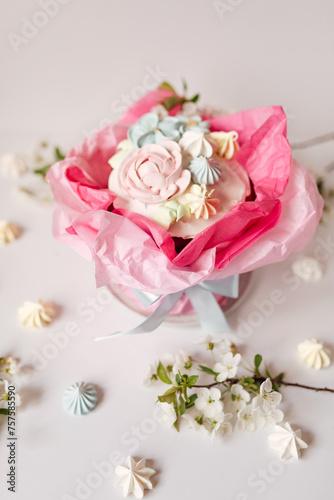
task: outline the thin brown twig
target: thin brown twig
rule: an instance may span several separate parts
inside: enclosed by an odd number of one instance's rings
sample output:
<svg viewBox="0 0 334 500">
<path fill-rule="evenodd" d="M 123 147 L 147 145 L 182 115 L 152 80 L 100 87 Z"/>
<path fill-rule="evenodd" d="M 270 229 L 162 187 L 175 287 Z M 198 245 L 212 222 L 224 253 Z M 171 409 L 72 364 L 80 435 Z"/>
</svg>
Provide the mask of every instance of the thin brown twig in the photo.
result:
<svg viewBox="0 0 334 500">
<path fill-rule="evenodd" d="M 283 386 L 288 386 L 302 388 L 315 391 L 316 392 L 327 392 L 334 393 L 334 389 L 325 387 L 317 387 L 296 383 L 275 379 L 271 379 L 273 383 L 276 383 Z M 194 385 L 193 388 L 208 388 L 216 386 L 222 384 L 222 382 L 216 382 L 206 385 Z M 233 384 L 240 382 L 240 379 L 235 378 L 231 378 L 224 381 L 225 382 Z M 266 378 L 264 377 L 253 377 L 255 381 L 265 382 Z"/>
</svg>

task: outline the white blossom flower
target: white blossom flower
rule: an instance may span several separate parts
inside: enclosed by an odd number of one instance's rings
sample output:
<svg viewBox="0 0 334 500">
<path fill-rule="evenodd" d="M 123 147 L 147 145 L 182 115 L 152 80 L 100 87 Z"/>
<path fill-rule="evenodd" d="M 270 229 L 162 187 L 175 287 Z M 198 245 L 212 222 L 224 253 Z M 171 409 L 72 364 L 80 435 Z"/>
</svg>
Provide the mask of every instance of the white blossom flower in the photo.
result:
<svg viewBox="0 0 334 500">
<path fill-rule="evenodd" d="M 213 370 L 218 373 L 217 380 L 219 382 L 223 382 L 228 378 L 232 378 L 236 375 L 238 366 L 241 360 L 241 356 L 238 352 L 235 356 L 230 352 L 224 354 L 222 354 L 220 362 L 214 365 Z"/>
<path fill-rule="evenodd" d="M 187 117 L 191 117 L 198 114 L 198 105 L 197 107 L 196 103 L 190 102 L 186 102 L 182 105 L 182 109 L 180 114 L 183 116 Z"/>
<path fill-rule="evenodd" d="M 228 114 L 229 114 L 234 111 L 228 110 L 230 111 L 228 111 L 222 108 L 221 108 L 214 104 L 210 104 L 206 105 L 201 109 L 200 114 L 207 116 L 214 117 L 222 116 Z"/>
<path fill-rule="evenodd" d="M 177 419 L 177 415 L 175 411 L 174 407 L 172 403 L 162 402 L 158 402 L 157 404 L 161 409 L 163 412 L 160 418 L 161 421 L 166 427 L 171 428 Z"/>
<path fill-rule="evenodd" d="M 285 423 L 284 427 L 277 425 L 275 427 L 275 433 L 268 436 L 269 446 L 273 449 L 279 451 L 280 456 L 281 460 L 286 461 L 292 458 L 296 459 L 300 459 L 300 449 L 305 449 L 309 446 L 301 438 L 301 431 L 300 429 L 293 431 L 289 423 Z"/>
<path fill-rule="evenodd" d="M 206 345 L 207 350 L 211 350 L 216 349 L 220 351 L 229 352 L 232 344 L 229 340 L 219 337 L 213 337 L 209 334 L 205 336 L 199 339 L 194 341 L 195 344 L 200 345 Z"/>
<path fill-rule="evenodd" d="M 8 356 L 8 357 L 3 358 L 3 364 L 8 365 L 8 366 L 6 369 L 7 373 L 8 373 L 13 376 L 14 375 L 17 373 L 18 373 L 18 360 L 14 359 L 12 356 Z"/>
<path fill-rule="evenodd" d="M 279 409 L 276 408 L 266 413 L 262 412 L 262 415 L 265 421 L 265 427 L 271 428 L 275 426 L 278 423 L 283 421 L 284 415 L 283 411 Z"/>
<path fill-rule="evenodd" d="M 55 153 L 55 145 L 47 140 L 43 139 L 34 145 L 31 151 L 31 162 L 34 166 L 35 169 L 40 168 L 46 165 L 52 164 L 56 162 Z"/>
<path fill-rule="evenodd" d="M 252 402 L 254 408 L 259 408 L 265 413 L 269 413 L 280 403 L 282 399 L 282 395 L 278 392 L 272 390 L 272 383 L 269 377 L 260 385 L 260 395 L 255 397 Z"/>
<path fill-rule="evenodd" d="M 233 429 L 232 425 L 229 421 L 232 417 L 232 413 L 226 413 L 226 414 L 222 412 L 213 419 L 206 419 L 204 424 L 210 432 L 210 437 L 213 442 L 217 435 L 226 435 L 231 433 Z"/>
<path fill-rule="evenodd" d="M 315 282 L 321 280 L 323 277 L 323 267 L 321 263 L 315 259 L 311 257 L 302 257 L 295 261 L 292 265 L 292 270 L 294 274 L 303 280 L 307 282 Z"/>
<path fill-rule="evenodd" d="M 184 374 L 189 374 L 193 372 L 193 364 L 191 358 L 188 353 L 184 352 L 186 351 L 181 350 L 180 352 L 175 355 L 175 360 L 173 366 L 173 372 L 175 375 L 179 373 L 180 370 L 182 376 Z"/>
<path fill-rule="evenodd" d="M 8 401 L 9 397 L 8 395 L 9 389 L 9 384 L 8 380 L 4 379 L 6 380 L 0 380 L 0 399 L 2 399 L 2 398 L 6 401 Z M 15 392 L 15 406 L 20 406 L 21 402 L 21 396 Z"/>
<path fill-rule="evenodd" d="M 142 380 L 143 385 L 148 386 L 152 385 L 155 382 L 159 380 L 157 374 L 157 370 L 159 362 L 160 361 L 156 360 L 148 366 L 147 370 L 144 377 L 143 382 Z"/>
<path fill-rule="evenodd" d="M 221 391 L 217 388 L 200 388 L 197 393 L 197 398 L 195 401 L 195 409 L 202 411 L 204 416 L 208 418 L 213 418 L 217 415 L 221 413 L 223 409 L 223 404 L 221 400 Z"/>
<path fill-rule="evenodd" d="M 231 408 L 232 408 L 236 411 L 242 410 L 250 400 L 250 394 L 243 388 L 241 384 L 233 384 L 231 387 L 231 399 L 232 397 Z"/>
<path fill-rule="evenodd" d="M 182 415 L 182 419 L 184 419 L 187 423 L 189 428 L 195 432 L 200 434 L 203 435 L 208 436 L 210 433 L 207 428 L 204 424 L 203 412 L 198 411 L 196 408 L 191 408 L 191 409 Z"/>
<path fill-rule="evenodd" d="M 17 178 L 24 174 L 28 171 L 28 167 L 26 161 L 22 156 L 13 153 L 9 153 L 3 156 L 2 156 L 0 161 L 1 165 L 1 169 L 3 176 L 10 178 Z"/>
<path fill-rule="evenodd" d="M 153 107 L 152 108 L 150 112 L 158 115 L 160 119 L 161 120 L 169 115 L 168 111 L 166 109 L 163 105 L 159 104 Z"/>
<path fill-rule="evenodd" d="M 259 408 L 255 408 L 250 404 L 238 412 L 238 421 L 237 425 L 239 430 L 245 430 L 251 432 L 255 431 L 255 430 L 263 428 L 265 424 L 265 421 L 261 411 Z"/>
</svg>

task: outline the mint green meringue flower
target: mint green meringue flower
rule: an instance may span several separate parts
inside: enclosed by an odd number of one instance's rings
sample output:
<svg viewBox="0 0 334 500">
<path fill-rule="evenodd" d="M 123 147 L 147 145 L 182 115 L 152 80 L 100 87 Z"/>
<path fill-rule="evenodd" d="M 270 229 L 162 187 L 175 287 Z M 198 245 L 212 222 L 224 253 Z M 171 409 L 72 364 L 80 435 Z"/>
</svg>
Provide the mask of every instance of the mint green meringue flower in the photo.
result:
<svg viewBox="0 0 334 500">
<path fill-rule="evenodd" d="M 183 218 L 186 220 L 189 220 L 191 216 L 191 210 L 186 206 L 181 204 L 175 200 L 171 200 L 158 207 L 154 214 L 154 220 L 160 225 L 167 230 L 168 230 L 171 224 L 178 221 Z"/>
</svg>

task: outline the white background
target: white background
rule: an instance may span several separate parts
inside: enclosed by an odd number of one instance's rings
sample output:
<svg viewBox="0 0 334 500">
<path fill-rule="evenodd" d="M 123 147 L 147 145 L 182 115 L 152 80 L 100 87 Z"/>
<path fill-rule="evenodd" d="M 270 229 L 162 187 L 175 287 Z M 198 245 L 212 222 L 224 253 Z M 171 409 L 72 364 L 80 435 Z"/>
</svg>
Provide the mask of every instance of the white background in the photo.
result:
<svg viewBox="0 0 334 500">
<path fill-rule="evenodd" d="M 0 180 L 0 218 L 8 218 L 25 229 L 20 239 L 0 250 L 1 354 L 14 354 L 25 364 L 33 364 L 35 354 L 52 342 L 51 335 L 63 331 L 70 321 L 78 324 L 81 330 L 44 368 L 20 385 L 24 403 L 18 417 L 18 464 L 17 499 L 54 500 L 80 498 L 76 489 L 78 478 L 85 482 L 97 464 L 107 460 L 113 452 L 151 458 L 150 464 L 159 471 L 150 498 L 254 500 L 261 497 L 267 500 L 329 498 L 331 489 L 334 396 L 289 388 L 283 390 L 285 418 L 301 429 L 309 446 L 300 462 L 278 468 L 277 455 L 266 444 L 267 433 L 235 434 L 224 442 L 209 443 L 184 430 L 179 434 L 151 423 L 156 391 L 140 386 L 147 365 L 165 352 L 174 352 L 182 348 L 197 352 L 191 341 L 202 336 L 198 327 L 187 328 L 164 325 L 154 334 L 96 343 L 91 338 L 136 323 L 140 318 L 115 301 L 96 314 L 91 324 L 76 310 L 96 295 L 93 266 L 51 237 L 51 210 L 25 205 L 12 196 L 12 182 Z M 55 17 L 40 17 L 41 5 L 35 0 L 0 2 L 1 39 L 0 152 L 26 152 L 37 139 L 48 138 L 68 148 L 105 122 L 119 119 L 122 102 L 140 95 L 152 70 L 180 87 L 182 76 L 189 82 L 190 93 L 201 92 L 202 102 L 234 110 L 282 103 L 288 115 L 290 142 L 333 131 L 333 89 L 334 5 L 332 1 L 279 0 L 226 0 L 219 15 L 212 1 L 104 1 L 72 0 L 55 8 Z M 274 288 L 281 289 L 287 299 L 247 338 L 240 350 L 249 357 L 261 351 L 274 372 L 285 370 L 289 380 L 321 386 L 334 386 L 334 367 L 315 374 L 299 363 L 296 345 L 305 338 L 318 337 L 334 349 L 333 294 L 334 266 L 332 253 L 327 255 L 325 279 L 317 284 L 301 284 L 294 293 L 282 280 L 282 274 L 289 269 L 294 258 L 255 272 L 250 295 L 229 318 L 234 327 L 256 309 L 255 302 L 267 299 Z M 71 418 L 62 410 L 61 399 L 64 388 L 78 380 L 93 382 L 99 389 L 100 401 L 94 413 L 84 418 Z M 58 318 L 49 329 L 30 333 L 17 324 L 17 309 L 25 299 L 51 300 L 60 307 Z M 304 165 L 320 172 L 333 158 L 333 143 L 294 154 Z M 94 500 L 119 499 L 122 493 L 113 487 L 113 474 L 85 496 Z M 13 498 L 6 490 L 6 428 L 2 424 L 0 448 L 0 497 Z M 334 237 L 332 226 L 320 229 L 307 251 L 311 256 L 321 238 Z M 27 34 L 27 21 L 46 24 L 32 32 L 31 39 L 15 38 Z M 134 427 L 145 428 L 140 437 L 128 442 L 129 435 L 137 432 Z M 268 474 L 261 479 L 264 491 L 261 495 L 258 474 Z"/>
</svg>

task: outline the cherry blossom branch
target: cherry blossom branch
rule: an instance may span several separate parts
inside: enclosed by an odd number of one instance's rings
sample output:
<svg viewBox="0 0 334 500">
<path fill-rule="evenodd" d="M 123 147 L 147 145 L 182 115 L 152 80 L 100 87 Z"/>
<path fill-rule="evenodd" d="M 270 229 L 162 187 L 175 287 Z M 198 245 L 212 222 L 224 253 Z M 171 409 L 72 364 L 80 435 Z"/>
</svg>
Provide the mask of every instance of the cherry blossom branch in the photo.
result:
<svg viewBox="0 0 334 500">
<path fill-rule="evenodd" d="M 302 388 L 315 391 L 316 392 L 327 392 L 334 393 L 334 389 L 325 387 L 317 387 L 296 383 L 289 382 L 273 378 L 272 382 L 280 385 L 287 386 Z M 206 385 L 194 385 L 193 388 L 210 388 L 221 384 L 228 383 L 233 384 L 240 383 L 240 379 L 236 378 L 231 378 L 226 380 L 223 382 L 216 382 Z M 264 377 L 253 377 L 255 381 L 263 382 L 267 379 Z"/>
</svg>

